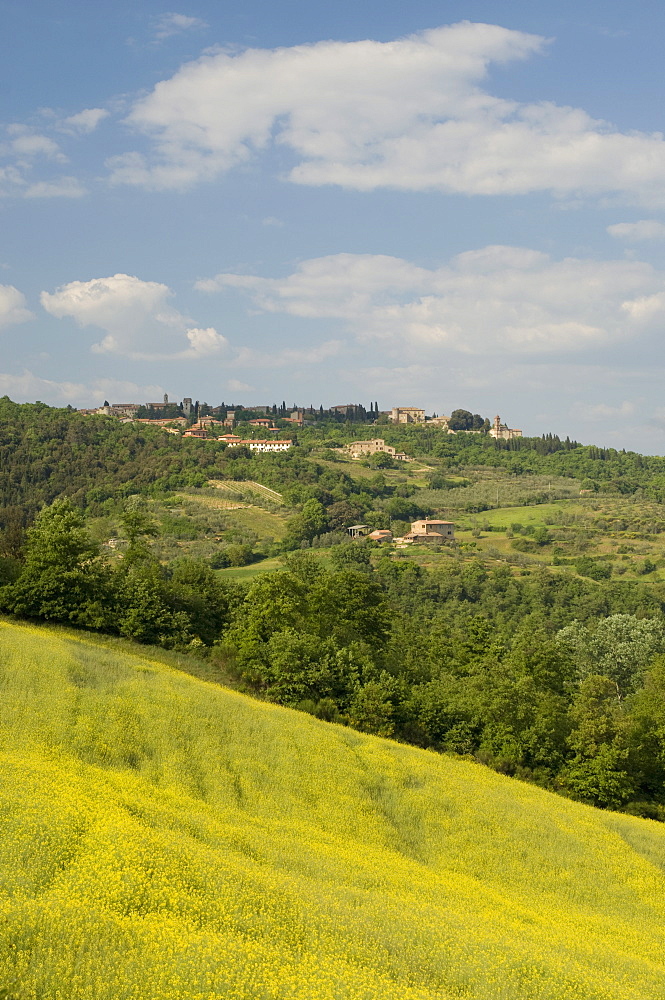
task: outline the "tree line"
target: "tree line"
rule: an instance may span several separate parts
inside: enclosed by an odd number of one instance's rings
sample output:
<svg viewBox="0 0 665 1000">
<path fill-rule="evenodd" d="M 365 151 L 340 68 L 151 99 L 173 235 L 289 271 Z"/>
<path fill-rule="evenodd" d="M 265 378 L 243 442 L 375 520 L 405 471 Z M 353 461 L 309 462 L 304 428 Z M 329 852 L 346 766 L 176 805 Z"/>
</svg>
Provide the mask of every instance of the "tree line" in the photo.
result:
<svg viewBox="0 0 665 1000">
<path fill-rule="evenodd" d="M 66 497 L 41 510 L 28 532 L 24 562 L 5 566 L 0 609 L 22 617 L 63 623 L 190 652 L 205 658 L 252 694 L 360 729 L 438 751 L 469 755 L 493 768 L 592 804 L 665 818 L 665 642 L 662 589 L 608 581 L 596 582 L 538 572 L 516 577 L 506 566 L 487 571 L 480 562 L 451 559 L 437 571 L 427 571 L 408 561 L 388 557 L 371 544 L 335 544 L 326 569 L 310 550 L 293 550 L 281 572 L 263 574 L 250 584 L 225 584 L 206 562 L 182 558 L 164 567 L 150 551 L 155 527 L 140 497 L 128 500 L 121 519 L 128 545 L 122 560 L 112 568 L 89 535 L 82 512 Z"/>
</svg>

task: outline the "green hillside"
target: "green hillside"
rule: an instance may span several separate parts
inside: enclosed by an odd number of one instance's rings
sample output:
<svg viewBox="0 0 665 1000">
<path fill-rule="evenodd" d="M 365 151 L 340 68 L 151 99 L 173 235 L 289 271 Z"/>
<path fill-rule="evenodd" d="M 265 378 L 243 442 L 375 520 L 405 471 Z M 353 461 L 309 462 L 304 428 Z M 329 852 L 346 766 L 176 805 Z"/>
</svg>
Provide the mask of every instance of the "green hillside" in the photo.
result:
<svg viewBox="0 0 665 1000">
<path fill-rule="evenodd" d="M 480 766 L 364 735 L 209 685 L 114 645 L 58 631 L 0 623 L 2 694 L 2 836 L 0 840 L 0 988 L 18 1000 L 273 1000 L 421 1000 L 459 998 L 554 1000 L 640 1000 L 665 996 L 665 829 L 660 825 L 575 804 Z"/>
</svg>

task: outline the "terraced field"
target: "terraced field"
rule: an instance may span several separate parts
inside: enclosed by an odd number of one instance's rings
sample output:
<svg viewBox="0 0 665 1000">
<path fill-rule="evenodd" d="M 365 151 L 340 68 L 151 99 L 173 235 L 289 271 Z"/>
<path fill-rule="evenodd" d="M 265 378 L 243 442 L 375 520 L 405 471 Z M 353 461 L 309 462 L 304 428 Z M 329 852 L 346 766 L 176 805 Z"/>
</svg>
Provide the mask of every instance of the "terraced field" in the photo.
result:
<svg viewBox="0 0 665 1000">
<path fill-rule="evenodd" d="M 274 505 L 282 506 L 284 502 L 281 493 L 254 481 L 216 480 L 210 480 L 210 485 L 235 499 L 241 500 L 254 499 L 259 499 Z"/>
</svg>

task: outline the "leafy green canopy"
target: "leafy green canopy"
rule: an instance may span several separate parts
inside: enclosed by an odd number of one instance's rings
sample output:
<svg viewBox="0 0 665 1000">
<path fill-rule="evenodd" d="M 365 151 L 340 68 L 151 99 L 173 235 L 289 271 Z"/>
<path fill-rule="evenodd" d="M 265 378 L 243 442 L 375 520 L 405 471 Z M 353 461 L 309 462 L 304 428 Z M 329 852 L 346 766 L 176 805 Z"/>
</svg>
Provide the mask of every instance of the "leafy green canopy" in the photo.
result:
<svg viewBox="0 0 665 1000">
<path fill-rule="evenodd" d="M 620 807 L 658 817 L 665 816 L 665 759 L 662 656 L 665 652 L 661 596 L 656 588 L 538 573 L 529 578 L 515 577 L 505 566 L 488 572 L 480 563 L 451 561 L 434 573 L 385 557 L 373 565 L 368 548 L 348 542 L 333 549 L 326 569 L 312 552 L 297 550 L 288 557 L 286 571 L 259 575 L 249 586 L 226 586 L 204 561 L 179 558 L 166 567 L 155 558 L 149 539 L 154 526 L 140 499 L 132 499 L 124 513 L 130 545 L 112 568 L 87 534 L 81 512 L 66 498 L 42 510 L 29 530 L 25 564 L 18 579 L 0 588 L 0 607 L 22 616 L 76 624 L 149 643 L 205 654 L 216 668 L 259 696 L 368 731 L 439 750 L 473 755 L 491 766 L 601 806 Z M 321 504 L 313 500 L 306 505 L 309 517 L 318 518 Z"/>
</svg>

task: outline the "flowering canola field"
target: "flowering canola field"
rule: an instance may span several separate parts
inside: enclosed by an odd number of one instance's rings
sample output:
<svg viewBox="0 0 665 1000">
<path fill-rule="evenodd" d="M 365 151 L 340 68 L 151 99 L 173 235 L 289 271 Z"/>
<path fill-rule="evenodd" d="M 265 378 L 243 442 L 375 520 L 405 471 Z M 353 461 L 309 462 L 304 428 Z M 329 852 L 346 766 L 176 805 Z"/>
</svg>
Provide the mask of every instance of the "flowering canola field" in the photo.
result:
<svg viewBox="0 0 665 1000">
<path fill-rule="evenodd" d="M 665 829 L 654 822 L 592 810 L 468 763 L 370 737 L 209 685 L 138 655 L 59 631 L 0 623 L 0 988 L 17 1000 L 436 1000 L 652 1000 L 665 997 Z"/>
</svg>

